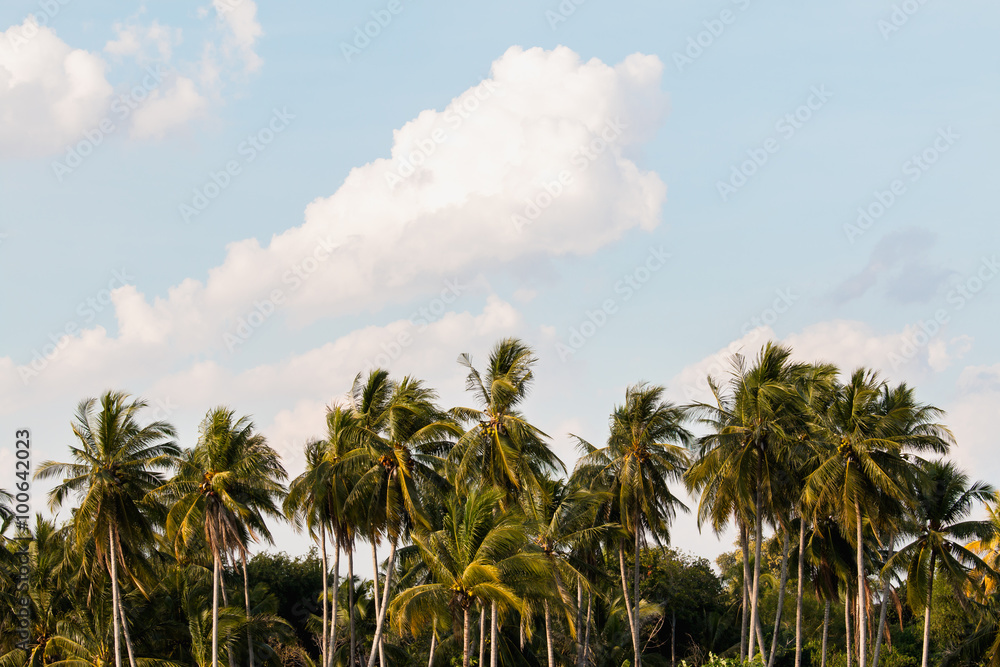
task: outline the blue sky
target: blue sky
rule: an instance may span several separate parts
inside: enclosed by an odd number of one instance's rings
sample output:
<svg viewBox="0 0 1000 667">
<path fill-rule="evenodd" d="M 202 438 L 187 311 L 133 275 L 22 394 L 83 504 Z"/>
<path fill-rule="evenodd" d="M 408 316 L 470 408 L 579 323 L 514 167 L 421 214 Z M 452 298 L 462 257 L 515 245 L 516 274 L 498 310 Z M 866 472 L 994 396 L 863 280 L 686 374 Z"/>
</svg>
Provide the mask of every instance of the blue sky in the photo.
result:
<svg viewBox="0 0 1000 667">
<path fill-rule="evenodd" d="M 541 358 L 529 411 L 572 467 L 571 431 L 596 442 L 604 438 L 606 415 L 638 379 L 664 384 L 678 402 L 699 397 L 706 372 L 720 372 L 730 351 L 754 352 L 769 338 L 785 341 L 803 358 L 879 367 L 891 380 L 915 383 L 922 399 L 943 406 L 960 443 L 955 456 L 973 475 L 1000 482 L 989 418 L 1000 404 L 1000 356 L 995 349 L 997 217 L 1000 7 L 986 2 L 853 1 L 807 6 L 751 0 L 709 2 L 457 2 L 259 3 L 248 0 L 131 3 L 11 0 L 0 7 L 0 421 L 0 470 L 10 469 L 14 429 L 32 428 L 35 461 L 65 458 L 74 404 L 113 386 L 144 396 L 193 444 L 200 416 L 219 403 L 249 413 L 298 473 L 301 443 L 322 433 L 323 411 L 368 364 L 387 361 L 394 374 L 414 373 L 438 387 L 445 404 L 466 404 L 458 353 L 483 362 L 493 341 L 511 334 L 529 340 Z M 708 557 L 729 548 L 728 540 L 700 534 L 689 517 L 677 521 L 675 544 Z M 303 552 L 308 542 L 282 532 L 282 548 Z"/>
</svg>

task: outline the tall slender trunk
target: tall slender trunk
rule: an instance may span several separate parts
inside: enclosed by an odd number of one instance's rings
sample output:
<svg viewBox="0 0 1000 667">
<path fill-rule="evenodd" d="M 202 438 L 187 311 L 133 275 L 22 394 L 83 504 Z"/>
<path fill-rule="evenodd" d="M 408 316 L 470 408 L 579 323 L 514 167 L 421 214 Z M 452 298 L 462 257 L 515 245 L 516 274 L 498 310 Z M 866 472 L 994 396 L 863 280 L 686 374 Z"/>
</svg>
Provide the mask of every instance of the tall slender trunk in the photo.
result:
<svg viewBox="0 0 1000 667">
<path fill-rule="evenodd" d="M 742 603 L 740 658 L 741 663 L 746 659 L 748 637 L 749 619 L 749 587 L 750 583 L 749 550 L 748 530 L 744 522 L 740 520 L 740 536 L 743 566 Z"/>
<path fill-rule="evenodd" d="M 391 588 L 391 580 L 394 567 L 397 546 L 395 540 L 391 540 L 390 551 L 385 580 L 383 588 L 383 598 L 376 625 L 375 634 L 372 651 L 369 658 L 367 667 L 373 667 L 376 656 L 376 648 L 384 666 L 384 651 L 382 642 L 382 638 L 388 603 L 388 599 Z"/>
<path fill-rule="evenodd" d="M 480 604 L 479 640 L 479 665 L 484 666 L 486 641 L 486 608 L 485 604 Z"/>
<path fill-rule="evenodd" d="M 543 604 L 544 608 L 544 615 L 546 638 L 547 664 L 548 667 L 555 667 L 555 663 L 552 640 L 551 622 L 550 605 L 548 600 L 546 599 Z"/>
<path fill-rule="evenodd" d="M 632 606 L 629 598 L 627 578 L 625 565 L 624 546 L 624 540 L 619 540 L 619 554 L 620 570 L 623 594 L 630 630 L 632 634 L 634 644 L 634 638 L 636 634 L 632 612 Z"/>
<path fill-rule="evenodd" d="M 244 584 L 246 616 L 248 622 L 247 633 L 249 667 L 255 667 L 255 657 L 251 629 L 249 625 L 251 615 L 246 554 L 246 550 L 241 550 L 241 556 Z"/>
<path fill-rule="evenodd" d="M 676 667 L 676 610 L 672 608 L 671 627 L 671 667 Z"/>
<path fill-rule="evenodd" d="M 640 566 L 639 562 L 640 554 L 640 532 L 638 510 L 638 506 L 635 507 L 633 520 L 634 534 L 633 596 L 633 608 L 634 620 L 633 627 L 635 631 L 633 638 L 635 658 L 634 663 L 635 667 L 641 667 L 642 662 L 641 657 L 639 615 L 640 600 L 639 591 L 639 576 Z"/>
<path fill-rule="evenodd" d="M 768 662 L 767 663 L 768 667 L 773 667 L 775 660 L 781 624 L 788 574 L 788 560 L 790 548 L 789 532 L 786 530 L 783 537 L 783 551 L 781 569 L 780 581 L 774 627 Z"/>
<path fill-rule="evenodd" d="M 805 559 L 804 555 L 805 543 L 805 529 L 806 523 L 805 518 L 800 512 L 799 552 L 798 550 L 797 577 L 796 608 L 796 634 L 795 667 L 801 667 L 802 661 L 803 639 L 803 606 L 804 584 L 804 567 Z"/>
<path fill-rule="evenodd" d="M 227 595 L 224 577 L 220 575 L 220 589 L 223 605 L 223 607 L 230 607 Z M 236 667 L 234 656 L 230 650 L 227 654 L 227 658 L 229 667 Z"/>
<path fill-rule="evenodd" d="M 430 645 L 428 664 L 428 667 L 433 667 L 434 657 L 436 646 L 436 617 L 433 617 L 432 622 L 432 637 Z"/>
<path fill-rule="evenodd" d="M 750 621 L 751 629 L 757 625 L 759 593 L 759 583 L 761 563 L 762 525 L 762 499 L 760 489 L 760 484 L 762 473 L 762 452 L 758 451 L 756 480 L 757 484 L 754 492 L 755 502 L 755 528 L 754 532 L 755 546 L 755 557 L 751 599 L 751 617 Z M 747 657 L 751 660 L 755 653 L 754 649 L 755 633 L 751 633 Z"/>
<path fill-rule="evenodd" d="M 491 619 L 490 623 L 491 639 L 490 641 L 491 667 L 498 667 L 498 610 L 496 602 L 491 602 Z"/>
<path fill-rule="evenodd" d="M 328 646 L 328 656 L 329 660 L 327 667 L 331 667 L 336 649 L 336 642 L 338 619 L 339 589 L 340 542 L 338 529 L 334 528 L 333 533 L 333 541 L 335 549 L 335 553 L 333 569 L 333 594 L 330 631 Z"/>
<path fill-rule="evenodd" d="M 923 637 L 922 658 L 921 665 L 924 667 L 928 666 L 930 640 L 930 627 L 934 571 L 936 558 L 936 554 L 932 550 L 930 561 L 930 568 L 926 599 Z"/>
<path fill-rule="evenodd" d="M 463 643 L 463 667 L 470 667 L 470 621 L 469 608 L 464 608 Z"/>
<path fill-rule="evenodd" d="M 326 532 L 325 523 L 321 521 L 320 526 L 321 553 L 322 573 L 322 597 L 321 595 L 322 613 L 321 651 L 322 663 L 325 667 L 329 664 L 330 657 L 328 646 L 328 630 L 329 626 L 328 615 L 328 565 L 326 545 Z"/>
<path fill-rule="evenodd" d="M 825 605 L 821 652 L 821 667 L 826 667 L 827 651 L 831 605 L 831 601 L 827 598 Z"/>
<path fill-rule="evenodd" d="M 845 594 L 845 631 L 846 635 L 845 639 L 846 667 L 851 667 L 853 655 L 851 636 L 851 603 L 849 589 Z"/>
<path fill-rule="evenodd" d="M 755 630 L 758 647 L 758 651 L 762 663 L 766 663 L 768 653 L 762 629 L 761 617 L 758 615 L 755 625 Z"/>
<path fill-rule="evenodd" d="M 218 625 L 219 603 L 220 557 L 218 553 L 213 553 L 213 605 L 212 628 L 212 667 L 218 667 Z"/>
<path fill-rule="evenodd" d="M 121 623 L 121 627 L 125 641 L 127 653 L 129 659 L 130 667 L 136 667 L 136 663 L 131 635 L 120 592 L 119 593 L 117 604 Z"/>
<path fill-rule="evenodd" d="M 589 650 L 593 602 L 593 591 L 588 589 L 588 602 L 585 629 L 583 657 L 582 664 L 585 667 L 589 666 L 590 658 L 590 648 Z"/>
<path fill-rule="evenodd" d="M 883 589 L 882 591 L 879 620 L 871 666 L 878 667 L 880 660 L 881 648 L 884 636 L 887 617 L 888 601 L 891 580 L 888 573 L 883 573 Z M 894 547 L 894 538 L 890 537 L 886 560 L 892 558 Z"/>
<path fill-rule="evenodd" d="M 857 642 L 859 662 L 859 667 L 866 667 L 867 663 L 866 622 L 867 615 L 865 601 L 865 581 L 863 539 L 863 526 L 860 502 L 856 497 L 855 508 L 857 516 L 857 568 L 858 572 L 857 583 L 857 609 L 858 629 Z"/>
<path fill-rule="evenodd" d="M 381 597 L 379 585 L 379 574 L 375 539 L 373 535 L 370 541 L 371 545 L 373 569 L 373 600 L 376 619 L 376 629 L 378 626 L 378 621 L 381 617 Z M 373 639 L 372 650 L 368 667 L 372 667 L 374 663 L 374 656 L 377 649 L 380 660 L 380 667 L 385 667 L 384 655 L 381 644 L 381 638 L 376 631 L 376 635 Z"/>
<path fill-rule="evenodd" d="M 114 645 L 115 663 L 116 667 L 121 667 L 120 626 L 120 618 L 118 602 L 119 594 L 119 589 L 117 573 L 117 553 L 115 547 L 115 543 L 113 530 L 109 523 L 108 531 L 109 535 L 109 552 L 108 557 L 112 588 L 112 601 Z"/>
<path fill-rule="evenodd" d="M 582 623 L 583 617 L 583 597 L 582 582 L 578 577 L 577 584 L 576 626 L 577 652 L 577 656 L 576 665 L 581 665 L 583 661 L 583 639 L 582 635 L 583 629 Z"/>
<path fill-rule="evenodd" d="M 355 667 L 356 663 L 356 629 L 355 614 L 355 586 L 353 561 L 354 541 L 353 537 L 348 544 L 347 552 L 348 558 L 349 594 L 349 609 L 348 613 L 349 619 L 350 643 L 350 655 L 348 663 L 349 667 Z"/>
</svg>

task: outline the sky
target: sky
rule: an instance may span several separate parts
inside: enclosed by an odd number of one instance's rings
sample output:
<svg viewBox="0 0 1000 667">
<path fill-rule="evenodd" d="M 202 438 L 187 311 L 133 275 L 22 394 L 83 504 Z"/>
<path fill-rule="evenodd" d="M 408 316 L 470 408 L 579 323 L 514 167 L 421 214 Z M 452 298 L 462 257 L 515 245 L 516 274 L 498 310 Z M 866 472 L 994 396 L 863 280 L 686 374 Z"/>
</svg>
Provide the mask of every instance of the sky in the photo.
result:
<svg viewBox="0 0 1000 667">
<path fill-rule="evenodd" d="M 733 352 L 754 355 L 768 339 L 789 344 L 798 359 L 878 368 L 888 381 L 914 384 L 919 400 L 942 407 L 957 441 L 953 456 L 972 477 L 1000 484 L 993 420 L 1000 403 L 1000 355 L 996 345 L 1000 260 L 997 196 L 1000 147 L 1000 6 L 980 0 L 845 0 L 836 4 L 732 0 L 610 3 L 597 0 L 470 2 L 387 0 L 353 2 L 5 0 L 0 12 L 0 488 L 14 486 L 15 431 L 31 430 L 31 464 L 67 459 L 77 402 L 117 388 L 148 400 L 148 418 L 172 421 L 184 446 L 194 446 L 201 417 L 218 404 L 251 416 L 295 476 L 303 469 L 302 444 L 323 435 L 326 407 L 342 399 L 356 374 L 377 366 L 423 379 L 438 389 L 443 406 L 471 405 L 457 357 L 467 352 L 481 368 L 494 342 L 511 335 L 528 341 L 538 356 L 535 384 L 525 409 L 570 471 L 577 457 L 571 433 L 600 444 L 607 436 L 607 415 L 636 381 L 661 384 L 678 404 L 706 399 L 706 375 L 724 378 Z M 674 524 L 673 545 L 709 559 L 732 548 L 732 533 L 717 536 L 683 513 Z M 278 525 L 275 548 L 304 554 L 310 540 Z M 32 507 L 47 514 L 47 481 L 34 484 Z"/>
</svg>

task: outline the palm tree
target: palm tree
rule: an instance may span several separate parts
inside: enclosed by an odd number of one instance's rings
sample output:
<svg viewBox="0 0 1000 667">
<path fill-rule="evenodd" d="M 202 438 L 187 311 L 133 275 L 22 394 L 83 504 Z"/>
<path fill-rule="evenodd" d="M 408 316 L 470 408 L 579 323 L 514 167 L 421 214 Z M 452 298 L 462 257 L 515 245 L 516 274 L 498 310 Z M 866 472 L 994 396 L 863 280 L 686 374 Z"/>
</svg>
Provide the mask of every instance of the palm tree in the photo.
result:
<svg viewBox="0 0 1000 667">
<path fill-rule="evenodd" d="M 878 507 L 879 513 L 900 514 L 909 503 L 908 487 L 915 471 L 914 465 L 907 457 L 907 450 L 919 452 L 930 450 L 945 454 L 952 440 L 949 430 L 933 421 L 942 414 L 939 409 L 919 404 L 912 400 L 900 401 L 874 371 L 858 368 L 847 383 L 838 388 L 827 412 L 821 419 L 826 441 L 826 460 L 807 478 L 806 489 L 807 502 L 834 507 L 842 526 L 853 526 L 856 555 L 858 637 L 857 642 L 860 667 L 867 666 L 865 583 L 866 577 L 864 536 L 865 514 L 861 508 Z"/>
<path fill-rule="evenodd" d="M 412 538 L 435 581 L 415 586 L 399 593 L 390 605 L 400 631 L 408 626 L 411 630 L 450 616 L 456 621 L 460 621 L 463 640 L 463 667 L 470 667 L 470 651 L 471 611 L 477 604 L 496 603 L 501 610 L 517 608 L 522 602 L 510 583 L 514 576 L 527 574 L 541 581 L 546 575 L 546 564 L 543 556 L 528 549 L 522 518 L 516 511 L 497 511 L 501 506 L 502 494 L 498 489 L 471 490 L 466 496 L 452 496 L 448 501 L 442 529 L 426 534 L 415 532 Z"/>
<path fill-rule="evenodd" d="M 454 407 L 451 412 L 456 419 L 469 426 L 468 430 L 460 437 L 449 455 L 449 460 L 454 466 L 455 485 L 462 492 L 470 486 L 482 484 L 503 491 L 502 504 L 504 508 L 515 506 L 540 487 L 541 481 L 556 472 L 565 472 L 564 466 L 547 444 L 547 435 L 528 421 L 519 409 L 527 397 L 534 379 L 533 367 L 537 361 L 531 348 L 518 338 L 505 338 L 495 344 L 490 353 L 486 369 L 481 373 L 474 367 L 468 354 L 459 355 L 458 362 L 467 369 L 466 390 L 472 393 L 478 408 Z M 491 648 L 491 667 L 498 666 L 498 622 L 496 605 L 492 603 L 490 624 Z M 523 509 L 531 511 L 531 503 L 523 503 Z"/>
<path fill-rule="evenodd" d="M 219 593 L 222 562 L 230 553 L 239 552 L 245 556 L 249 541 L 260 539 L 272 541 L 264 516 L 281 517 L 277 504 L 285 493 L 281 482 L 287 475 L 276 453 L 254 429 L 254 424 L 247 416 L 236 419 L 233 411 L 222 406 L 209 411 L 201 425 L 198 445 L 181 459 L 177 475 L 156 492 L 174 502 L 166 519 L 166 529 L 179 555 L 181 548 L 200 544 L 199 540 L 203 538 L 213 558 L 213 608 L 212 665 L 218 667 Z"/>
<path fill-rule="evenodd" d="M 147 494 L 163 482 L 159 471 L 171 468 L 180 449 L 169 439 L 175 436 L 174 428 L 161 420 L 143 426 L 138 422 L 139 413 L 148 405 L 142 399 L 131 399 L 126 393 L 109 391 L 97 399 L 86 399 L 79 404 L 72 429 L 80 444 L 70 448 L 74 463 L 43 462 L 34 477 L 41 479 L 63 476 L 63 480 L 49 493 L 49 506 L 55 512 L 71 492 L 82 498 L 73 520 L 78 546 L 84 544 L 89 537 L 107 535 L 107 543 L 100 539 L 95 540 L 96 556 L 109 573 L 112 589 L 114 656 L 116 667 L 121 667 L 120 631 L 125 623 L 120 617 L 121 600 L 118 565 L 138 584 L 122 544 L 139 549 L 154 542 L 153 523 L 141 503 Z M 130 654 L 130 663 L 135 667 L 134 658 Z"/>
<path fill-rule="evenodd" d="M 712 432 L 699 440 L 699 456 L 687 478 L 688 487 L 702 488 L 702 504 L 718 498 L 724 500 L 715 520 L 724 512 L 734 512 L 738 518 L 748 514 L 754 521 L 753 539 L 755 551 L 750 599 L 749 631 L 747 657 L 753 657 L 758 622 L 761 552 L 765 514 L 775 507 L 777 481 L 788 477 L 787 458 L 808 420 L 805 401 L 799 390 L 802 380 L 809 375 L 810 365 L 791 362 L 791 348 L 768 342 L 762 349 L 751 367 L 741 353 L 733 356 L 728 391 L 724 393 L 712 382 L 716 404 L 697 404 L 691 407 Z"/>
<path fill-rule="evenodd" d="M 942 461 L 932 461 L 922 464 L 916 487 L 915 511 L 920 528 L 916 538 L 889 561 L 886 568 L 907 564 L 907 594 L 910 605 L 914 610 L 924 609 L 924 627 L 922 657 L 922 667 L 927 667 L 929 656 L 931 607 L 934 576 L 937 571 L 958 590 L 968 579 L 971 568 L 987 568 L 985 562 L 962 543 L 971 539 L 988 540 L 995 536 L 995 528 L 990 521 L 972 520 L 967 519 L 979 502 L 988 502 L 995 490 L 983 481 L 970 484 L 968 476 L 958 470 L 953 463 Z"/>
<path fill-rule="evenodd" d="M 641 667 L 639 611 L 639 559 L 641 543 L 647 531 L 659 544 L 669 541 L 669 526 L 678 508 L 687 509 L 668 489 L 669 482 L 681 480 L 689 462 L 685 448 L 693 438 L 683 424 L 687 417 L 684 410 L 664 399 L 665 388 L 641 383 L 627 389 L 624 403 L 613 410 L 610 419 L 610 433 L 607 446 L 600 450 L 585 444 L 588 452 L 577 465 L 592 470 L 596 488 L 609 490 L 611 494 L 611 510 L 633 543 L 633 597 L 630 603 L 625 568 L 625 538 L 619 540 L 619 557 L 624 600 L 630 623 L 635 667 Z"/>
<path fill-rule="evenodd" d="M 457 425 L 435 405 L 436 393 L 421 381 L 408 377 L 397 383 L 390 380 L 387 370 L 375 369 L 363 383 L 360 374 L 356 377 L 351 394 L 353 412 L 356 420 L 356 434 L 363 446 L 345 456 L 345 463 L 362 466 L 363 471 L 347 500 L 348 506 L 368 508 L 373 552 L 379 531 L 387 536 L 390 546 L 382 601 L 375 600 L 378 616 L 375 639 L 367 666 L 372 667 L 379 652 L 390 592 L 397 548 L 401 540 L 415 523 L 430 528 L 420 496 L 446 485 L 446 481 L 438 475 L 433 465 L 433 458 L 447 452 L 451 445 L 450 439 L 462 433 Z"/>
</svg>

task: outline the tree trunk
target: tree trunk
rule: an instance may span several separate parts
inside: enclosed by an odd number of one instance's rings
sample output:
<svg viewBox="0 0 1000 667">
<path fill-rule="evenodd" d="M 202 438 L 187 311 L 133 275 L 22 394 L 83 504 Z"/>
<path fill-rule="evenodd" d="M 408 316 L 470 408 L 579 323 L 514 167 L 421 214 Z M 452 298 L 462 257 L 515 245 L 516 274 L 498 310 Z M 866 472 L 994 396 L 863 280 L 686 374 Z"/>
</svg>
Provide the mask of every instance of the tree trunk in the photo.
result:
<svg viewBox="0 0 1000 667">
<path fill-rule="evenodd" d="M 884 572 L 883 577 L 884 577 L 879 620 L 872 662 L 872 667 L 878 667 L 880 660 L 881 648 L 884 636 L 886 623 L 888 606 L 887 604 L 890 591 L 890 578 L 888 574 Z M 890 537 L 886 560 L 890 559 L 893 555 L 894 539 Z"/>
<path fill-rule="evenodd" d="M 370 541 L 371 545 L 373 569 L 373 601 L 376 620 L 376 627 L 378 627 L 378 619 L 381 618 L 381 597 L 379 585 L 379 575 L 375 539 L 373 535 Z M 377 649 L 380 660 L 380 667 L 385 667 L 385 663 L 381 645 L 381 638 L 377 633 L 373 639 L 372 650 L 370 657 L 371 662 L 368 663 L 368 667 L 373 667 L 373 657 Z"/>
<path fill-rule="evenodd" d="M 485 665 L 486 629 L 486 609 L 485 604 L 480 604 L 480 611 L 479 634 L 479 665 Z"/>
<path fill-rule="evenodd" d="M 740 658 L 741 663 L 746 659 L 748 637 L 749 619 L 749 586 L 751 581 L 749 563 L 749 548 L 748 531 L 744 522 L 740 520 L 740 535 L 743 564 L 742 605 Z"/>
<path fill-rule="evenodd" d="M 108 528 L 109 536 L 109 565 L 112 587 L 113 626 L 114 644 L 115 663 L 116 667 L 121 667 L 120 626 L 120 619 L 118 602 L 119 596 L 119 589 L 117 573 L 117 554 L 115 548 L 114 533 L 110 524 Z"/>
<path fill-rule="evenodd" d="M 582 582 L 578 577 L 577 584 L 577 596 L 576 619 L 577 658 L 576 665 L 581 665 L 583 661 L 583 639 L 582 634 L 583 628 L 582 624 L 583 618 L 583 599 Z"/>
<path fill-rule="evenodd" d="M 218 667 L 218 625 L 219 599 L 220 557 L 218 553 L 213 553 L 213 606 L 212 629 L 212 667 Z"/>
<path fill-rule="evenodd" d="M 463 667 L 470 667 L 470 620 L 469 609 L 465 607 L 464 614 L 463 645 Z"/>
<path fill-rule="evenodd" d="M 328 647 L 328 630 L 329 626 L 328 615 L 328 565 L 326 545 L 326 534 L 325 523 L 321 521 L 320 526 L 321 550 L 322 574 L 322 586 L 323 592 L 321 597 L 322 613 L 321 652 L 322 664 L 326 667 L 329 663 L 330 657 Z"/>
<path fill-rule="evenodd" d="M 251 618 L 251 612 L 248 582 L 248 575 L 246 561 L 246 551 L 241 549 L 242 571 L 243 569 L 246 616 L 248 623 L 247 632 L 249 667 L 255 667 L 255 656 L 253 647 L 252 634 L 249 626 L 249 622 Z"/>
<path fill-rule="evenodd" d="M 633 613 L 635 619 L 633 625 L 635 631 L 633 639 L 635 656 L 634 667 L 641 667 L 640 629 L 639 620 L 640 594 L 639 596 L 639 576 L 640 566 L 639 562 L 640 554 L 640 534 L 638 510 L 638 505 L 634 512 L 634 555 L 633 578 Z"/>
<path fill-rule="evenodd" d="M 436 617 L 434 617 L 432 621 L 432 637 L 430 645 L 428 664 L 428 667 L 433 667 L 434 657 L 436 646 Z"/>
<path fill-rule="evenodd" d="M 354 544 L 353 537 L 348 544 L 347 556 L 348 555 L 349 594 L 349 611 L 350 649 L 350 656 L 348 662 L 349 667 L 355 667 L 356 663 L 356 645 L 355 598 L 353 558 Z"/>
<path fill-rule="evenodd" d="M 383 598 L 376 625 L 375 634 L 372 651 L 369 658 L 367 667 L 373 667 L 376 656 L 376 651 L 382 659 L 382 663 L 384 667 L 384 652 L 382 644 L 382 638 L 388 603 L 388 599 L 391 587 L 391 579 L 394 566 L 396 551 L 396 544 L 394 539 L 391 543 L 386 575 L 383 590 Z"/>
<path fill-rule="evenodd" d="M 555 663 L 552 640 L 550 604 L 548 600 L 545 599 L 543 604 L 544 608 L 544 615 L 546 638 L 547 664 L 548 667 L 555 667 Z"/>
<path fill-rule="evenodd" d="M 491 602 L 491 619 L 490 624 L 491 638 L 490 642 L 491 666 L 494 667 L 498 667 L 498 610 L 496 602 Z"/>
<path fill-rule="evenodd" d="M 767 663 L 768 667 L 773 667 L 776 655 L 777 648 L 780 630 L 780 626 L 783 610 L 788 573 L 788 559 L 790 547 L 789 531 L 785 530 L 783 538 L 783 550 L 780 581 L 774 627 L 768 662 Z"/>
<path fill-rule="evenodd" d="M 801 667 L 802 661 L 803 639 L 803 605 L 804 583 L 804 567 L 805 559 L 804 555 L 805 541 L 805 528 L 806 524 L 805 517 L 800 514 L 800 526 L 797 577 L 796 608 L 796 636 L 795 667 Z"/>
<path fill-rule="evenodd" d="M 230 607 L 228 600 L 224 578 L 220 573 L 220 590 L 223 603 L 223 607 Z M 234 657 L 231 652 L 227 652 L 227 660 L 230 667 L 236 667 Z"/>
<path fill-rule="evenodd" d="M 590 651 L 589 647 L 590 641 L 591 626 L 593 602 L 593 590 L 588 590 L 588 603 L 585 628 L 584 645 L 582 665 L 585 667 L 589 666 L 590 656 Z"/>
<path fill-rule="evenodd" d="M 676 645 L 675 641 L 676 637 L 676 610 L 672 608 L 671 629 L 671 667 L 676 667 Z"/>
<path fill-rule="evenodd" d="M 866 622 L 867 615 L 865 601 L 865 578 L 863 553 L 863 527 L 860 503 L 856 498 L 855 507 L 857 518 L 857 568 L 858 572 L 857 591 L 857 599 L 858 605 L 857 609 L 858 629 L 857 642 L 859 662 L 859 667 L 866 667 L 867 661 Z"/>
<path fill-rule="evenodd" d="M 762 629 L 761 617 L 758 615 L 755 625 L 755 630 L 758 649 L 762 663 L 766 663 L 768 653 Z"/>
<path fill-rule="evenodd" d="M 339 532 L 335 527 L 333 540 L 335 548 L 335 554 L 333 570 L 333 594 L 330 631 L 328 646 L 328 657 L 329 661 L 327 667 L 331 667 L 336 649 L 336 640 L 338 620 L 339 590 L 340 541 L 339 538 Z"/>
<path fill-rule="evenodd" d="M 125 613 L 124 606 L 119 592 L 118 600 L 117 604 L 119 612 L 121 627 L 125 641 L 128 658 L 131 667 L 136 667 L 136 663 L 132 641 L 127 619 Z"/>
<path fill-rule="evenodd" d="M 633 638 L 633 645 L 635 645 L 634 637 L 636 636 L 636 630 L 634 625 L 634 621 L 632 613 L 632 606 L 629 599 L 627 578 L 625 565 L 624 546 L 624 540 L 620 540 L 619 545 L 619 555 L 620 567 L 623 595 L 631 633 Z"/>
<path fill-rule="evenodd" d="M 826 667 L 827 651 L 827 645 L 831 606 L 831 602 L 828 598 L 825 603 L 825 607 L 821 651 L 821 667 Z"/>
<path fill-rule="evenodd" d="M 922 667 L 928 667 L 930 636 L 930 627 L 934 573 L 936 554 L 932 550 L 930 561 L 930 568 L 925 611 L 923 638 L 922 659 L 921 663 Z"/>
<path fill-rule="evenodd" d="M 845 627 L 846 667 L 851 667 L 853 655 L 851 636 L 851 604 L 849 590 L 845 594 Z"/>
<path fill-rule="evenodd" d="M 758 614 L 759 590 L 759 583 L 761 563 L 762 531 L 762 499 L 760 489 L 760 482 L 762 474 L 762 452 L 758 451 L 757 468 L 757 473 L 756 477 L 757 483 L 754 493 L 755 501 L 755 527 L 754 531 L 755 547 L 755 557 L 751 599 L 751 615 L 750 622 L 751 628 L 756 627 Z M 752 660 L 755 653 L 754 649 L 755 633 L 751 632 L 747 657 Z"/>
</svg>

